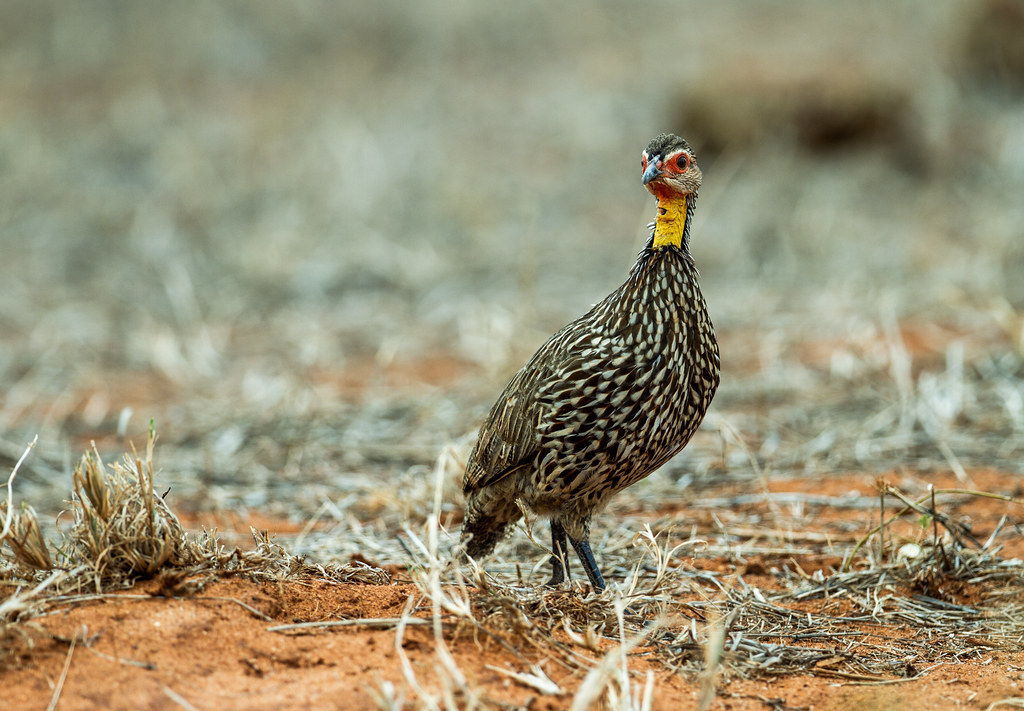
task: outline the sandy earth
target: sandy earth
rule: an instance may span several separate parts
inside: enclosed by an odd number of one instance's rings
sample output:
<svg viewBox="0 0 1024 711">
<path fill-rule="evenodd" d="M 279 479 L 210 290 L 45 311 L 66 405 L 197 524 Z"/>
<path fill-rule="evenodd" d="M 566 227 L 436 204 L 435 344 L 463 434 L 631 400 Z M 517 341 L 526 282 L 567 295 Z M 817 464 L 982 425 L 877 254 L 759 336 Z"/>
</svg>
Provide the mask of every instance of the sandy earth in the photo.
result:
<svg viewBox="0 0 1024 711">
<path fill-rule="evenodd" d="M 400 689 L 405 685 L 393 622 L 376 629 L 363 625 L 310 630 L 270 631 L 275 625 L 331 620 L 399 618 L 408 602 L 423 603 L 419 590 L 398 570 L 393 584 L 385 586 L 332 584 L 322 581 L 258 584 L 236 579 L 197 585 L 184 595 L 167 581 L 154 580 L 75 608 L 59 609 L 25 627 L 31 641 L 0 676 L 0 685 L 10 690 L 5 709 L 44 709 L 67 663 L 68 668 L 57 709 L 134 708 L 261 709 L 307 707 L 349 709 L 376 708 L 375 695 L 386 681 Z M 987 709 L 993 702 L 1024 697 L 1024 652 L 993 649 L 989 655 L 926 669 L 920 678 L 880 684 L 841 679 L 824 666 L 816 673 L 761 680 L 725 679 L 713 709 L 829 709 L 950 708 Z M 475 638 L 470 631 L 447 630 L 446 639 L 456 663 L 488 704 L 505 708 L 567 709 L 581 678 L 525 645 L 517 657 L 492 640 Z M 634 650 L 631 664 L 639 690 L 649 668 L 656 676 L 654 708 L 689 708 L 696 702 L 698 680 L 670 673 L 650 658 L 648 648 Z M 401 642 L 419 684 L 437 690 L 435 644 L 430 626 L 408 626 Z M 968 517 L 976 534 L 985 536 L 1003 514 L 1019 515 L 1020 505 L 986 499 L 969 499 L 951 509 L 960 518 Z M 873 476 L 857 474 L 829 479 L 827 485 L 801 480 L 771 482 L 772 492 L 809 491 L 825 495 L 872 491 Z M 770 567 L 786 562 L 759 555 L 742 562 L 704 558 L 683 560 L 694 567 L 737 569 L 752 584 L 771 589 Z M 538 664 L 565 693 L 546 697 L 494 670 L 526 671 L 524 660 Z M 1019 492 L 1019 478 L 990 471 L 971 472 L 976 484 L 988 491 Z M 823 507 L 797 536 L 826 531 L 851 513 Z M 796 561 L 808 574 L 840 562 L 827 556 L 809 556 Z M 264 517 L 257 520 L 286 542 L 296 527 Z M 712 523 L 707 509 L 672 510 L 706 529 Z M 882 645 L 905 629 L 864 629 L 872 643 Z M 1004 557 L 1024 556 L 1024 542 L 1018 537 L 1008 540 Z M 965 586 L 955 592 L 957 600 L 968 603 L 982 591 Z M 206 515 L 194 519 L 230 527 L 231 521 Z M 708 498 L 736 493 L 729 486 L 708 492 Z M 819 610 L 823 600 L 793 606 L 803 610 Z M 417 607 L 416 617 L 429 617 L 425 604 Z"/>
<path fill-rule="evenodd" d="M 117 709 L 172 708 L 179 697 L 198 709 L 264 709 L 304 707 L 350 709 L 376 708 L 372 695 L 383 679 L 401 685 L 402 674 L 395 648 L 395 631 L 347 628 L 297 635 L 267 632 L 273 624 L 327 619 L 398 617 L 409 595 L 417 596 L 414 586 L 401 584 L 385 587 L 304 585 L 259 586 L 238 581 L 213 584 L 193 599 L 148 597 L 156 585 L 140 585 L 127 593 L 148 599 L 109 599 L 100 604 L 62 612 L 41 623 L 53 639 L 40 639 L 34 652 L 22 659 L 23 668 L 5 672 L 0 678 L 10 693 L 8 709 L 43 709 L 67 659 L 70 637 L 86 640 L 76 645 L 58 706 L 63 709 Z M 714 709 L 875 709 L 902 708 L 911 700 L 920 709 L 983 708 L 998 700 L 1021 695 L 1024 682 L 1024 653 L 994 652 L 983 660 L 936 667 L 920 680 L 884 685 L 852 685 L 831 678 L 802 675 L 770 681 L 733 681 L 726 685 Z M 534 709 L 568 709 L 570 697 L 539 697 L 534 690 L 510 681 L 489 666 L 523 671 L 521 663 L 498 647 L 463 636 L 449 642 L 458 666 L 496 702 Z M 415 626 L 405 632 L 404 648 L 421 683 L 431 685 L 434 663 L 430 630 Z M 693 680 L 659 672 L 654 708 L 688 708 L 697 696 Z M 580 681 L 549 663 L 544 670 L 560 686 L 571 690 Z M 274 623 L 262 621 L 234 601 L 243 602 L 273 617 Z"/>
</svg>

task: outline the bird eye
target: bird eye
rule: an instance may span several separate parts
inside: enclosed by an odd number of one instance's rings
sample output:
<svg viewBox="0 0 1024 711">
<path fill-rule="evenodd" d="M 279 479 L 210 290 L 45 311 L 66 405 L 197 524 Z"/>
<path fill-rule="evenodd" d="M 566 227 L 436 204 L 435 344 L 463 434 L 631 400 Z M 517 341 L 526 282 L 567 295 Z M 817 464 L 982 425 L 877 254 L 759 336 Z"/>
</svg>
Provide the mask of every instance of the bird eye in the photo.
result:
<svg viewBox="0 0 1024 711">
<path fill-rule="evenodd" d="M 689 157 L 686 153 L 680 153 L 675 162 L 676 162 L 677 170 L 680 172 L 684 172 L 689 166 L 690 161 Z"/>
<path fill-rule="evenodd" d="M 648 159 L 645 151 L 642 155 L 641 159 L 642 163 L 642 169 L 646 169 L 648 163 Z"/>
</svg>

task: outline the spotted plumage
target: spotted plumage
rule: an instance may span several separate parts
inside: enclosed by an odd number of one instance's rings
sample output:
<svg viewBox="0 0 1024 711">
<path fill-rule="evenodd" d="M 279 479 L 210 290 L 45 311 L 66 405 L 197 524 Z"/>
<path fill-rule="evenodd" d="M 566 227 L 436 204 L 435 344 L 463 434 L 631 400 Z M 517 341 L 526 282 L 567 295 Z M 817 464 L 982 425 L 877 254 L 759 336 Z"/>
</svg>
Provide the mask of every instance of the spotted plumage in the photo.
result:
<svg viewBox="0 0 1024 711">
<path fill-rule="evenodd" d="M 595 589 L 605 587 L 588 543 L 591 516 L 617 492 L 649 475 L 685 446 L 701 422 L 719 384 L 719 353 L 713 327 L 697 281 L 697 270 L 688 249 L 689 230 L 701 174 L 686 141 L 669 133 L 654 138 L 642 155 L 643 181 L 659 203 L 651 236 L 624 284 L 585 314 L 553 335 L 511 380 L 485 420 L 468 463 L 463 485 L 468 504 L 463 532 L 467 552 L 474 557 L 488 554 L 521 516 L 518 499 L 536 513 L 551 517 L 553 584 L 561 583 L 568 571 L 566 537 L 577 552 Z"/>
</svg>

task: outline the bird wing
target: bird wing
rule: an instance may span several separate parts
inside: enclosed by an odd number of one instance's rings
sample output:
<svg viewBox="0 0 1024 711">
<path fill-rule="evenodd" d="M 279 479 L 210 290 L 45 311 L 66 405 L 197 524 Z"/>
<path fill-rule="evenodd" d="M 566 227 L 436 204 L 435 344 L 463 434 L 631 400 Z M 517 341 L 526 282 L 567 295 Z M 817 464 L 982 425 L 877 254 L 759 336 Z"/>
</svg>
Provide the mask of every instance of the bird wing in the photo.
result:
<svg viewBox="0 0 1024 711">
<path fill-rule="evenodd" d="M 628 349 L 624 349 L 605 334 L 596 333 L 589 322 L 593 311 L 553 335 L 512 379 L 490 411 L 468 463 L 463 484 L 466 493 L 489 486 L 533 463 L 543 437 L 558 439 L 570 434 L 574 442 L 581 443 L 606 426 L 608 410 L 621 404 L 626 392 L 621 386 L 625 383 L 642 386 L 653 371 Z M 611 377 L 621 392 L 608 392 Z M 601 401 L 602 408 L 588 407 L 595 399 Z M 588 414 L 604 414 L 604 417 L 587 417 Z"/>
<path fill-rule="evenodd" d="M 550 390 L 551 381 L 563 371 L 565 363 L 579 359 L 579 341 L 571 336 L 580 332 L 581 324 L 589 318 L 589 313 L 553 335 L 513 377 L 495 403 L 481 428 L 479 437 L 468 462 L 463 482 L 463 490 L 467 493 L 489 486 L 525 467 L 530 465 L 538 449 L 540 424 L 548 409 L 548 404 L 543 401 L 543 393 Z"/>
<path fill-rule="evenodd" d="M 493 406 L 480 431 L 479 437 L 469 460 L 463 482 L 463 489 L 467 493 L 493 484 L 528 464 L 537 448 L 536 431 L 539 411 L 536 396 L 538 382 L 543 380 L 549 368 L 535 356 L 512 379 Z"/>
</svg>

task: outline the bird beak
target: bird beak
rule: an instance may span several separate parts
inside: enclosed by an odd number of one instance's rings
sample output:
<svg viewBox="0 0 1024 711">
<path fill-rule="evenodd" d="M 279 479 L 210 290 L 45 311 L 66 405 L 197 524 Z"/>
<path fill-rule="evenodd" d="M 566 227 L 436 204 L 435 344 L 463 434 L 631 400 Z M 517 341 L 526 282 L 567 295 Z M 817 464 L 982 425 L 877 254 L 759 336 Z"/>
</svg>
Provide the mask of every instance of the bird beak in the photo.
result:
<svg viewBox="0 0 1024 711">
<path fill-rule="evenodd" d="M 662 163 L 661 156 L 657 156 L 652 158 L 642 176 L 643 184 L 646 185 L 663 174 L 661 170 Z"/>
</svg>

